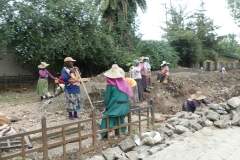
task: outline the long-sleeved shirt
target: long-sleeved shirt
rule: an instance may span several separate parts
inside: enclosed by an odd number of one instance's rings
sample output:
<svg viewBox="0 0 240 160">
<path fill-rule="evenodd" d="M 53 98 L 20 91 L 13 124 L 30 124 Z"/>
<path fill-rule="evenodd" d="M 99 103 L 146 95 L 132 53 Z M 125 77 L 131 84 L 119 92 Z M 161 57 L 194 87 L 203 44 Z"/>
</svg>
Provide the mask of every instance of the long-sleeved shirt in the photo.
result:
<svg viewBox="0 0 240 160">
<path fill-rule="evenodd" d="M 141 69 L 140 73 L 142 74 L 140 75 L 147 76 L 147 68 L 144 63 L 141 62 L 139 65 Z"/>
<path fill-rule="evenodd" d="M 183 104 L 182 108 L 183 106 L 183 111 L 193 112 L 197 109 L 196 108 L 200 107 L 201 103 L 197 101 L 190 98 Z M 202 103 L 206 105 L 208 104 L 212 104 L 210 102 L 204 99 L 202 99 Z"/>
<path fill-rule="evenodd" d="M 51 79 L 54 79 L 54 75 L 53 77 L 47 69 L 39 69 L 39 78 L 46 78 L 46 80 L 49 76 Z"/>
<path fill-rule="evenodd" d="M 146 61 L 144 64 L 146 65 L 148 71 L 152 70 L 151 69 L 151 66 L 149 62 Z"/>
<path fill-rule="evenodd" d="M 130 74 L 132 79 L 142 79 L 141 72 L 140 73 L 141 69 L 140 66 L 133 66 L 133 67 L 130 72 L 132 73 Z"/>
<path fill-rule="evenodd" d="M 80 87 L 78 85 L 74 85 L 74 83 L 68 81 L 72 78 L 71 76 L 67 71 L 67 69 L 70 69 L 67 67 L 65 68 L 63 68 L 61 74 L 62 78 L 65 83 L 65 90 L 69 93 L 67 94 L 71 94 L 80 93 Z"/>
</svg>

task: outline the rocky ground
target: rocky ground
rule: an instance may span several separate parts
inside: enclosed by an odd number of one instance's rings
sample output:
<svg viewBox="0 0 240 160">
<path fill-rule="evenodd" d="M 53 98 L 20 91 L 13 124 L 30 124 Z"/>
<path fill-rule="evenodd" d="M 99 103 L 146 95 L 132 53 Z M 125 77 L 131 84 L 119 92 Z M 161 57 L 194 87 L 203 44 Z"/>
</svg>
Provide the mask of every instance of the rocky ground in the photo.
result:
<svg viewBox="0 0 240 160">
<path fill-rule="evenodd" d="M 240 74 L 235 70 L 230 70 L 224 75 L 217 72 L 209 72 L 196 69 L 182 68 L 170 69 L 169 85 L 165 85 L 156 82 L 157 71 L 153 72 L 152 73 L 153 88 L 151 89 L 151 93 L 144 93 L 144 104 L 152 98 L 154 101 L 156 114 L 157 113 L 162 116 L 173 115 L 181 110 L 182 103 L 192 94 L 196 92 L 196 90 L 201 90 L 206 96 L 209 101 L 217 104 L 224 102 L 232 97 L 239 96 L 240 88 L 238 82 L 240 78 Z M 13 116 L 19 119 L 18 121 L 11 124 L 16 130 L 22 129 L 27 130 L 32 130 L 41 127 L 41 120 L 42 116 L 46 116 L 48 126 L 69 122 L 65 108 L 65 101 L 64 94 L 52 99 L 41 102 L 39 98 L 34 91 L 36 87 L 29 87 L 28 90 L 21 93 L 15 92 L 8 92 L 0 91 L 0 112 L 8 116 Z M 101 115 L 101 111 L 105 108 L 102 103 L 94 103 L 95 102 L 103 100 L 105 85 L 105 78 L 101 73 L 100 75 L 92 78 L 91 81 L 85 83 L 86 88 L 94 105 L 97 109 L 97 115 Z M 82 86 L 82 91 L 83 107 L 84 111 L 80 113 L 81 119 L 87 119 L 90 115 L 88 111 L 92 108 L 91 107 L 87 98 L 87 95 Z M 86 131 L 90 126 L 84 125 Z M 141 104 L 132 104 L 133 107 Z M 90 153 L 87 157 L 91 157 Z"/>
</svg>

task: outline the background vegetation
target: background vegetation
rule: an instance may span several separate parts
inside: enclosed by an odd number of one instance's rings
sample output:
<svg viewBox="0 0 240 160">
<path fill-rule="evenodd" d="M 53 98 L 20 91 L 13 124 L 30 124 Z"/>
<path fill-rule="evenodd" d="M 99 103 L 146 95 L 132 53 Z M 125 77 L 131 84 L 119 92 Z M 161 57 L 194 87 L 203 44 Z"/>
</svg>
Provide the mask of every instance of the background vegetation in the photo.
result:
<svg viewBox="0 0 240 160">
<path fill-rule="evenodd" d="M 239 45 L 234 34 L 223 36 L 216 35 L 216 31 L 220 26 L 215 25 L 212 19 L 205 16 L 204 3 L 199 6 L 200 10 L 197 10 L 191 13 L 185 13 L 187 5 L 172 6 L 166 7 L 166 27 L 162 28 L 166 33 L 160 41 L 145 40 L 141 40 L 141 35 L 138 31 L 138 23 L 136 23 L 137 11 L 139 6 L 143 12 L 147 9 L 146 0 L 43 0 L 26 0 L 22 1 L 0 0 L 0 53 L 5 54 L 8 47 L 12 47 L 16 49 L 15 58 L 17 62 L 30 71 L 36 70 L 36 66 L 42 61 L 50 63 L 52 72 L 58 73 L 62 69 L 63 60 L 66 56 L 70 56 L 77 60 L 77 65 L 85 75 L 92 75 L 100 73 L 110 68 L 113 63 L 116 63 L 127 71 L 134 59 L 138 59 L 141 56 L 149 56 L 153 70 L 158 70 L 163 59 L 170 62 L 170 67 L 175 67 L 179 66 L 191 67 L 208 59 L 214 61 L 217 55 L 223 53 L 240 54 Z M 240 13 L 238 9 L 240 5 L 239 0 L 228 0 L 229 8 L 237 23 L 239 23 Z"/>
</svg>

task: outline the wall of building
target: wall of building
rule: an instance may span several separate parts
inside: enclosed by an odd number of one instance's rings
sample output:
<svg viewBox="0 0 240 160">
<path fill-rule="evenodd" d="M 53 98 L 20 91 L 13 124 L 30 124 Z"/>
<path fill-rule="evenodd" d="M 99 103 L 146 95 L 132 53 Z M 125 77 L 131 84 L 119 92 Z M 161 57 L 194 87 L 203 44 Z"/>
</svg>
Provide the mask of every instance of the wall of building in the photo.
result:
<svg viewBox="0 0 240 160">
<path fill-rule="evenodd" d="M 217 70 L 221 69 L 223 67 L 227 69 L 238 68 L 239 68 L 240 64 L 238 59 L 233 58 L 224 56 L 219 56 L 217 62 L 212 61 L 208 60 L 206 60 L 203 64 L 204 71 L 205 70 L 211 70 L 209 71 Z"/>
<path fill-rule="evenodd" d="M 5 76 L 15 76 L 19 75 L 19 73 L 22 75 L 32 75 L 32 73 L 28 71 L 21 68 L 21 66 L 17 65 L 14 61 L 14 49 L 9 49 L 7 54 L 2 54 L 0 55 L 2 59 L 0 61 L 0 76 L 3 76 L 5 73 Z"/>
</svg>

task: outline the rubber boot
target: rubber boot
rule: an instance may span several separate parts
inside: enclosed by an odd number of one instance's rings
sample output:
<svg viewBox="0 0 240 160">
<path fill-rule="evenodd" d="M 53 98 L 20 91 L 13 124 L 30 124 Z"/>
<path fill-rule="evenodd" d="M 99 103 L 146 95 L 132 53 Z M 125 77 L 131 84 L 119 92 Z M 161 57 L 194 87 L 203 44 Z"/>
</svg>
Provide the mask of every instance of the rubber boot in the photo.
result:
<svg viewBox="0 0 240 160">
<path fill-rule="evenodd" d="M 69 119 L 73 120 L 74 118 L 72 112 L 69 112 Z"/>
<path fill-rule="evenodd" d="M 74 111 L 74 118 L 79 118 L 76 111 L 75 113 Z"/>
</svg>

